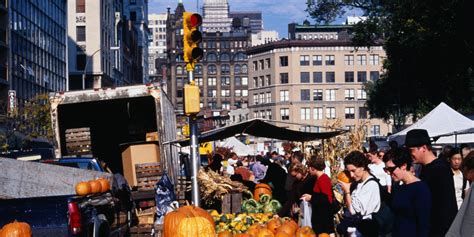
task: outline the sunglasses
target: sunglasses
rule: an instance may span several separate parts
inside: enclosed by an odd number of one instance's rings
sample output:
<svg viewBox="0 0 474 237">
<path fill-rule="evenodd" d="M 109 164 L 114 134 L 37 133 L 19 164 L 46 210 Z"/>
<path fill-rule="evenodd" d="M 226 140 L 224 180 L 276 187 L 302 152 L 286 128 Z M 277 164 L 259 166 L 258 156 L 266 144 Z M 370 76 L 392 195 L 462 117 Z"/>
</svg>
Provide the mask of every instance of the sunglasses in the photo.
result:
<svg viewBox="0 0 474 237">
<path fill-rule="evenodd" d="M 399 167 L 395 166 L 391 166 L 393 167 L 384 167 L 383 170 L 387 173 L 392 174 L 394 171 L 395 170 Z"/>
</svg>

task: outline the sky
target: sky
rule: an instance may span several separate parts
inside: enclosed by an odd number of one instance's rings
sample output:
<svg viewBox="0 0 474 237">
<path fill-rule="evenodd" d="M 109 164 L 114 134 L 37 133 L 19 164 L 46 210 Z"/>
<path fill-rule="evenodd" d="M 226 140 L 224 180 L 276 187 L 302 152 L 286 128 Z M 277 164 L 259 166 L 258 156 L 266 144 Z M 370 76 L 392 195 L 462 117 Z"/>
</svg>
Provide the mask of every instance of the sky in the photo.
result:
<svg viewBox="0 0 474 237">
<path fill-rule="evenodd" d="M 279 32 L 279 38 L 288 38 L 288 23 L 297 23 L 302 24 L 305 19 L 308 19 L 313 25 L 314 22 L 308 15 L 306 11 L 306 0 L 229 0 L 230 11 L 262 11 L 264 30 L 275 30 Z M 172 13 L 178 4 L 178 0 L 149 0 L 149 13 L 165 13 L 167 6 L 171 8 Z M 201 8 L 204 0 L 183 0 L 184 7 L 187 11 L 196 12 L 197 1 Z M 361 15 L 354 11 L 349 11 L 348 15 Z M 341 23 L 346 19 L 339 19 L 334 23 Z"/>
</svg>

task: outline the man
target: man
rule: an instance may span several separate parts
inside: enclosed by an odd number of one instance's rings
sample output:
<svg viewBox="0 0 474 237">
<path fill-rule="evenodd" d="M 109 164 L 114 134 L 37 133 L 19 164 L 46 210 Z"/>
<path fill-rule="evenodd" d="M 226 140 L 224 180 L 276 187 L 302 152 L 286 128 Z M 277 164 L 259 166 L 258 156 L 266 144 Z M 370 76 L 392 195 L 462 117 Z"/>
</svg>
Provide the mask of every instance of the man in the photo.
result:
<svg viewBox="0 0 474 237">
<path fill-rule="evenodd" d="M 432 204 L 430 222 L 430 236 L 445 236 L 457 213 L 457 207 L 454 188 L 453 173 L 445 160 L 437 159 L 432 150 L 430 138 L 427 131 L 423 129 L 413 129 L 408 132 L 406 136 L 405 145 L 409 149 L 414 163 L 422 164 L 422 169 L 420 175 L 420 179 L 426 183 L 430 188 L 432 199 Z"/>
<path fill-rule="evenodd" d="M 257 155 L 256 158 L 256 162 L 254 163 L 252 167 L 252 171 L 254 175 L 254 182 L 257 183 L 262 179 L 264 178 L 267 168 L 262 162 L 263 161 L 263 157 L 261 155 Z"/>
<path fill-rule="evenodd" d="M 391 184 L 392 186 L 391 178 L 384 170 L 385 166 L 384 162 L 383 162 L 381 157 L 378 156 L 378 154 L 377 150 L 371 150 L 366 155 L 370 161 L 372 163 L 368 165 L 368 166 L 371 172 L 371 174 L 377 178 L 382 187 L 388 192 L 391 193 Z"/>
</svg>

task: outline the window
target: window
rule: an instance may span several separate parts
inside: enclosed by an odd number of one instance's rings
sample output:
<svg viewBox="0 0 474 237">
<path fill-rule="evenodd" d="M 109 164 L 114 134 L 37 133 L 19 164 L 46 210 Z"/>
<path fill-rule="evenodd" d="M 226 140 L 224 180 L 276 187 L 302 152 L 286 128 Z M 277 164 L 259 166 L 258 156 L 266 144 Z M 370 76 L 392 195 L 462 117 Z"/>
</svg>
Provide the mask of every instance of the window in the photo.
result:
<svg viewBox="0 0 474 237">
<path fill-rule="evenodd" d="M 265 84 L 264 76 L 260 76 L 259 79 L 259 83 L 262 87 L 266 85 Z"/>
<path fill-rule="evenodd" d="M 259 96 L 259 103 L 265 103 L 264 98 L 265 94 L 264 93 L 260 93 Z"/>
<path fill-rule="evenodd" d="M 241 66 L 238 64 L 237 63 L 234 67 L 234 74 L 240 74 L 241 72 Z"/>
<path fill-rule="evenodd" d="M 263 60 L 259 60 L 259 69 L 263 70 L 264 68 L 265 70 L 264 64 L 264 60 L 262 59 Z"/>
<path fill-rule="evenodd" d="M 300 75 L 300 82 L 303 83 L 309 83 L 310 81 L 310 73 L 308 72 L 301 72 Z"/>
<path fill-rule="evenodd" d="M 208 90 L 208 97 L 212 97 L 213 98 L 217 97 L 217 91 L 215 90 Z"/>
<path fill-rule="evenodd" d="M 334 107 L 327 107 L 326 110 L 326 118 L 329 119 L 335 119 L 336 117 L 336 111 Z"/>
<path fill-rule="evenodd" d="M 326 92 L 326 96 L 325 101 L 335 101 L 336 99 L 336 90 L 334 89 L 327 89 Z"/>
<path fill-rule="evenodd" d="M 230 86 L 230 77 L 221 77 L 221 86 Z"/>
<path fill-rule="evenodd" d="M 198 86 L 203 86 L 203 78 L 195 78 L 195 81 Z"/>
<path fill-rule="evenodd" d="M 280 67 L 284 67 L 288 66 L 288 56 L 280 56 Z"/>
<path fill-rule="evenodd" d="M 206 57 L 206 60 L 210 62 L 212 62 L 217 60 L 217 57 L 215 53 L 208 53 Z"/>
<path fill-rule="evenodd" d="M 313 72 L 313 82 L 316 83 L 322 83 L 322 72 Z"/>
<path fill-rule="evenodd" d="M 258 95 L 259 94 L 254 94 L 253 96 L 253 100 L 255 105 L 259 104 Z"/>
<path fill-rule="evenodd" d="M 300 96 L 301 101 L 309 101 L 310 99 L 310 89 L 303 89 L 299 92 L 301 93 Z"/>
<path fill-rule="evenodd" d="M 265 59 L 266 64 L 266 68 L 271 68 L 271 63 L 270 59 L 266 58 L 268 59 Z"/>
<path fill-rule="evenodd" d="M 266 92 L 265 101 L 267 103 L 271 103 L 272 102 L 271 99 L 271 92 Z"/>
<path fill-rule="evenodd" d="M 266 115 L 265 111 L 263 110 L 261 111 L 260 112 L 260 116 L 263 120 L 264 119 L 266 118 L 265 114 Z"/>
<path fill-rule="evenodd" d="M 358 89 L 357 92 L 357 99 L 360 100 L 366 100 L 367 98 L 367 94 L 365 90 L 363 89 Z"/>
<path fill-rule="evenodd" d="M 322 101 L 323 99 L 323 90 L 321 89 L 314 89 L 313 92 L 313 100 L 316 101 Z"/>
<path fill-rule="evenodd" d="M 354 82 L 354 72 L 345 72 L 345 82 L 348 83 Z"/>
<path fill-rule="evenodd" d="M 371 71 L 370 74 L 370 80 L 373 81 L 377 81 L 379 78 L 379 72 L 377 71 Z"/>
<path fill-rule="evenodd" d="M 315 108 L 313 110 L 313 118 L 316 120 L 322 120 L 323 118 L 323 108 L 319 107 Z"/>
<path fill-rule="evenodd" d="M 265 85 L 270 86 L 271 84 L 271 75 L 266 75 L 265 78 Z"/>
<path fill-rule="evenodd" d="M 221 65 L 221 74 L 230 74 L 230 66 L 228 64 L 225 64 Z"/>
<path fill-rule="evenodd" d="M 322 55 L 314 55 L 312 56 L 313 64 L 313 65 L 317 66 L 322 65 Z"/>
<path fill-rule="evenodd" d="M 224 97 L 230 97 L 230 90 L 226 90 L 228 89 L 224 90 L 221 90 L 221 96 Z"/>
<path fill-rule="evenodd" d="M 281 108 L 280 111 L 281 120 L 289 120 L 289 109 L 287 108 Z"/>
<path fill-rule="evenodd" d="M 300 66 L 308 66 L 309 64 L 309 55 L 301 55 L 300 58 Z"/>
<path fill-rule="evenodd" d="M 176 69 L 176 74 L 180 75 L 183 74 L 183 67 L 179 66 L 177 66 Z"/>
<path fill-rule="evenodd" d="M 246 59 L 246 55 L 244 53 L 240 52 L 238 53 L 234 56 L 234 60 L 237 61 L 245 61 Z"/>
<path fill-rule="evenodd" d="M 346 107 L 345 110 L 345 118 L 348 119 L 354 119 L 355 117 L 355 108 L 353 107 Z"/>
<path fill-rule="evenodd" d="M 84 13 L 85 11 L 85 0 L 76 0 L 76 13 Z"/>
<path fill-rule="evenodd" d="M 216 86 L 217 84 L 217 79 L 214 77 L 209 77 L 208 79 L 207 77 L 208 85 L 209 86 Z"/>
<path fill-rule="evenodd" d="M 288 84 L 289 80 L 288 82 L 288 73 L 280 73 L 280 84 Z"/>
<path fill-rule="evenodd" d="M 258 77 L 254 77 L 253 80 L 254 89 L 255 88 L 259 87 L 258 86 Z"/>
<path fill-rule="evenodd" d="M 271 110 L 267 110 L 266 112 L 267 116 L 267 118 L 271 120 L 272 118 L 272 114 Z"/>
<path fill-rule="evenodd" d="M 301 120 L 309 120 L 311 117 L 310 113 L 310 109 L 309 107 L 305 107 L 300 109 Z"/>
<path fill-rule="evenodd" d="M 194 73 L 197 74 L 202 74 L 202 65 L 196 65 L 195 68 Z"/>
<path fill-rule="evenodd" d="M 325 64 L 328 65 L 335 65 L 335 56 L 333 55 L 326 55 L 325 60 Z"/>
<path fill-rule="evenodd" d="M 181 89 L 182 90 L 177 90 L 177 96 L 178 98 L 182 98 L 183 96 L 183 90 Z"/>
<path fill-rule="evenodd" d="M 183 83 L 184 79 L 182 78 L 178 78 L 177 77 L 176 82 L 178 88 L 183 88 Z"/>
<path fill-rule="evenodd" d="M 217 69 L 216 65 L 214 65 L 210 64 L 212 65 L 208 65 L 208 72 L 206 73 L 211 74 L 217 74 Z"/>
<path fill-rule="evenodd" d="M 246 64 L 243 64 L 241 68 L 241 72 L 243 73 L 247 73 L 248 72 L 248 68 Z"/>
<path fill-rule="evenodd" d="M 242 85 L 248 85 L 248 77 L 242 77 Z"/>
<path fill-rule="evenodd" d="M 354 89 L 345 89 L 345 100 L 353 100 L 355 99 L 354 94 L 355 90 L 354 92 Z"/>
<path fill-rule="evenodd" d="M 374 136 L 380 136 L 380 125 L 372 125 L 371 128 L 371 135 Z"/>
<path fill-rule="evenodd" d="M 344 57 L 345 65 L 354 65 L 354 56 L 352 55 L 345 55 Z"/>
<path fill-rule="evenodd" d="M 248 90 L 244 90 L 246 89 L 242 90 L 242 95 L 243 97 L 247 97 L 248 95 Z M 245 103 L 246 103 L 246 102 L 245 101 Z"/>
<path fill-rule="evenodd" d="M 335 81 L 335 72 L 326 72 L 326 83 L 334 83 Z"/>
<path fill-rule="evenodd" d="M 372 65 L 379 65 L 379 55 L 375 54 L 371 54 L 370 56 L 369 54 L 369 64 Z"/>
<path fill-rule="evenodd" d="M 235 90 L 234 94 L 235 92 L 235 97 L 241 97 L 242 95 L 241 90 Z"/>
<path fill-rule="evenodd" d="M 241 77 L 236 76 L 234 79 L 234 85 L 236 86 L 240 86 L 241 84 Z"/>
<path fill-rule="evenodd" d="M 254 118 L 259 118 L 259 112 L 258 111 L 254 111 L 253 114 L 254 114 Z"/>
<path fill-rule="evenodd" d="M 76 57 L 76 69 L 82 71 L 84 71 L 86 62 L 86 55 L 84 54 L 77 54 Z"/>
<path fill-rule="evenodd" d="M 253 63 L 253 70 L 256 71 L 258 70 L 258 62 L 256 61 L 251 62 Z"/>
<path fill-rule="evenodd" d="M 76 26 L 76 40 L 79 41 L 86 41 L 86 31 L 85 26 Z"/>
<path fill-rule="evenodd" d="M 280 90 L 280 101 L 282 102 L 289 101 L 289 91 L 287 90 Z"/>
<path fill-rule="evenodd" d="M 366 119 L 368 118 L 367 114 L 368 116 L 368 109 L 365 107 L 359 107 L 359 119 Z"/>
<path fill-rule="evenodd" d="M 222 109 L 225 110 L 230 110 L 230 102 L 226 101 L 224 102 L 222 102 Z"/>
<path fill-rule="evenodd" d="M 363 71 L 358 71 L 357 74 L 357 81 L 360 82 L 366 82 L 367 80 L 367 72 Z"/>
<path fill-rule="evenodd" d="M 223 61 L 230 61 L 230 55 L 227 53 L 222 53 L 220 57 L 220 60 Z"/>
<path fill-rule="evenodd" d="M 357 55 L 357 61 L 358 65 L 366 65 L 366 55 Z"/>
</svg>

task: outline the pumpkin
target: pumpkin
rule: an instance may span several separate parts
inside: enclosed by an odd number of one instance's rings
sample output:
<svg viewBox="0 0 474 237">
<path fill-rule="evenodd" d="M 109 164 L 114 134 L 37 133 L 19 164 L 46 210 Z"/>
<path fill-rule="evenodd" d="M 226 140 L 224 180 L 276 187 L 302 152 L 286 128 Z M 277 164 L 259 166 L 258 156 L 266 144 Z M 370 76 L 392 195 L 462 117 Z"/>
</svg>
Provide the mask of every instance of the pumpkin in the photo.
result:
<svg viewBox="0 0 474 237">
<path fill-rule="evenodd" d="M 255 236 L 258 237 L 274 237 L 273 231 L 272 233 L 271 230 L 267 229 L 262 229 L 264 228 L 260 229 L 257 235 Z"/>
<path fill-rule="evenodd" d="M 326 233 L 322 233 L 317 236 L 319 237 L 330 237 L 330 235 Z"/>
<path fill-rule="evenodd" d="M 78 182 L 75 187 L 75 191 L 77 195 L 84 196 L 90 193 L 91 193 L 91 187 L 89 183 L 90 182 Z"/>
<path fill-rule="evenodd" d="M 28 224 L 24 222 L 19 222 L 15 221 L 12 223 L 10 223 L 2 227 L 0 234 L 0 237 L 31 237 L 32 235 L 31 229 L 29 225 L 30 224 Z"/>
<path fill-rule="evenodd" d="M 246 233 L 252 235 L 250 236 L 256 237 L 258 234 L 261 228 L 262 229 L 266 229 L 266 226 L 258 223 L 256 223 L 254 224 L 248 228 L 248 229 Z"/>
<path fill-rule="evenodd" d="M 180 232 L 179 232 L 178 228 L 184 219 L 188 218 L 197 217 L 201 217 L 205 220 L 211 225 L 214 231 L 214 222 L 212 216 L 208 212 L 201 208 L 190 205 L 188 205 L 179 208 L 166 214 L 164 220 L 163 229 L 164 237 L 175 237 L 179 236 Z M 212 237 L 215 237 L 215 232 Z"/>
<path fill-rule="evenodd" d="M 236 237 L 252 237 L 252 235 L 245 233 L 237 233 L 233 236 Z"/>
<path fill-rule="evenodd" d="M 268 184 L 260 183 L 261 184 L 257 184 L 255 187 L 253 198 L 257 201 L 259 201 L 261 193 L 262 194 L 266 194 L 270 196 L 271 199 L 272 195 L 272 191 L 271 188 Z"/>
<path fill-rule="evenodd" d="M 312 228 L 308 226 L 303 226 L 305 227 L 302 227 L 296 231 L 296 237 L 316 237 L 316 235 L 312 229 Z"/>
<path fill-rule="evenodd" d="M 177 229 L 177 237 L 187 237 L 191 236 L 202 237 L 215 237 L 215 228 L 213 224 L 209 223 L 209 221 L 204 217 L 198 216 L 192 217 L 188 216 L 181 220 L 181 221 L 178 228 Z"/>
<path fill-rule="evenodd" d="M 275 237 L 291 237 L 295 235 L 293 234 L 289 234 L 285 232 L 277 232 L 275 235 Z"/>
<path fill-rule="evenodd" d="M 218 233 L 218 237 L 233 237 L 233 235 L 230 231 L 226 230 L 222 231 Z"/>
<path fill-rule="evenodd" d="M 295 221 L 288 217 L 284 217 L 283 219 L 282 217 L 282 224 L 277 230 L 277 232 L 282 232 L 282 231 L 287 233 L 291 235 L 294 235 L 298 229 L 299 227 L 297 223 Z"/>
<path fill-rule="evenodd" d="M 91 189 L 91 193 L 99 193 L 101 190 L 102 189 L 101 184 L 98 180 L 90 180 L 89 182 Z"/>
<path fill-rule="evenodd" d="M 101 189 L 100 192 L 106 192 L 110 190 L 110 184 L 108 180 L 103 178 L 98 179 L 96 180 L 99 181 L 101 185 Z"/>
<path fill-rule="evenodd" d="M 197 207 L 193 205 L 187 205 L 182 207 L 180 207 L 187 210 L 194 214 L 195 216 L 199 216 L 203 217 L 207 219 L 211 222 L 212 225 L 214 225 L 214 220 L 212 216 L 206 211 L 203 209 L 199 207 Z"/>
<path fill-rule="evenodd" d="M 267 229 L 268 229 L 274 234 L 276 234 L 277 230 L 282 224 L 281 219 L 277 217 L 272 218 L 270 221 L 267 222 Z"/>
<path fill-rule="evenodd" d="M 347 171 L 343 171 L 341 172 L 337 175 L 337 179 L 342 182 L 346 183 L 350 183 L 350 179 L 346 172 Z"/>
</svg>

